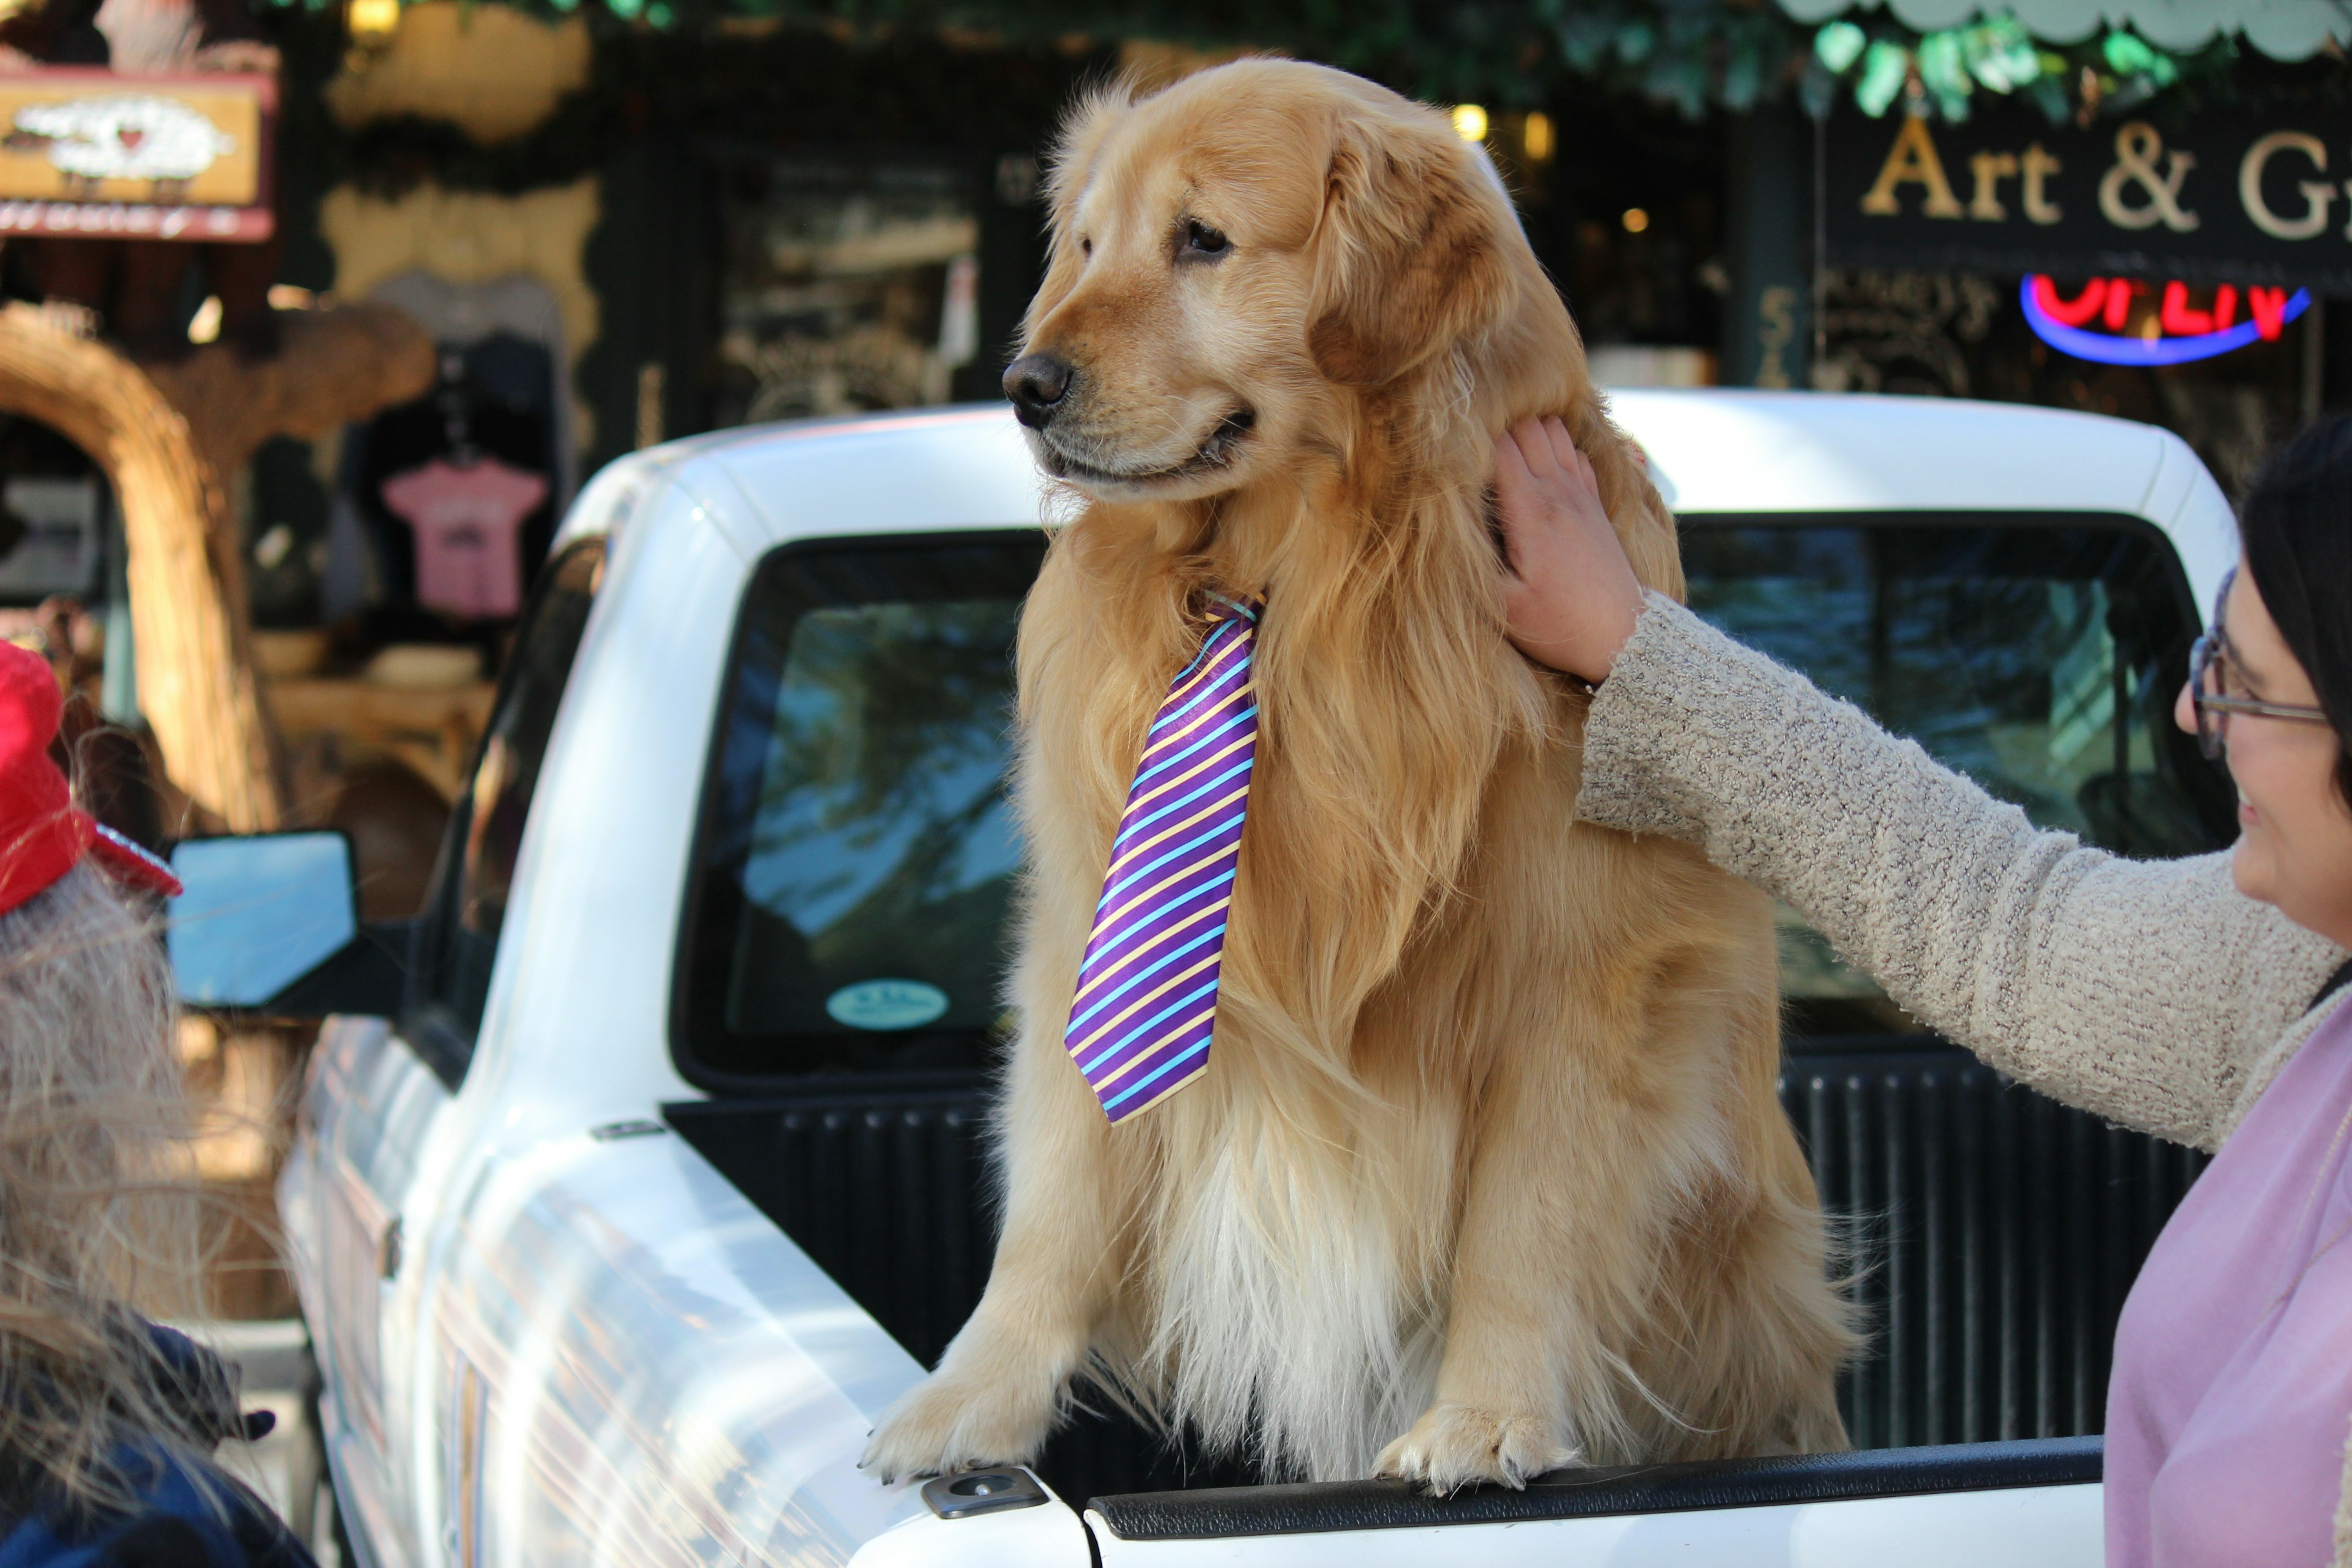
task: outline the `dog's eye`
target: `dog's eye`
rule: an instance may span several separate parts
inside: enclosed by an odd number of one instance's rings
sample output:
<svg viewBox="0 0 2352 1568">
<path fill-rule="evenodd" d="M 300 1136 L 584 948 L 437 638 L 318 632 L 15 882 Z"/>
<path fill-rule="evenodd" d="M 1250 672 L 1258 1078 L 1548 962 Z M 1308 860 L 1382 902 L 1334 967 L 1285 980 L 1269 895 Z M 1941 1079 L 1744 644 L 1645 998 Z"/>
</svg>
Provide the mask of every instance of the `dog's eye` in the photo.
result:
<svg viewBox="0 0 2352 1568">
<path fill-rule="evenodd" d="M 1079 240 L 1079 247 L 1083 257 L 1090 258 L 1092 251 L 1091 238 L 1081 237 Z"/>
<path fill-rule="evenodd" d="M 1227 237 L 1219 231 L 1197 221 L 1187 222 L 1184 233 L 1182 255 L 1207 258 L 1220 258 L 1230 250 L 1231 246 Z"/>
</svg>

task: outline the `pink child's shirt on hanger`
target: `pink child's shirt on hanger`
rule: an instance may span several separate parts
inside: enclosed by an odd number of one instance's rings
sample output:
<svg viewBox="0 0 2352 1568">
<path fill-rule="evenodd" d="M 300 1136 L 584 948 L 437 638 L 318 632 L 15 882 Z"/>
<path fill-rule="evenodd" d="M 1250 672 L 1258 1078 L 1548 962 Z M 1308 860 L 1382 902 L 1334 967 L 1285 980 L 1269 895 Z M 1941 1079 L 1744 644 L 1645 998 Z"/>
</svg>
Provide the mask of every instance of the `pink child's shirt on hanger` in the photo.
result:
<svg viewBox="0 0 2352 1568">
<path fill-rule="evenodd" d="M 547 479 L 486 456 L 464 467 L 439 458 L 386 479 L 381 491 L 386 507 L 410 525 L 415 536 L 416 593 L 422 606 L 464 618 L 496 618 L 514 616 L 521 605 L 519 527 L 549 494 Z"/>
</svg>

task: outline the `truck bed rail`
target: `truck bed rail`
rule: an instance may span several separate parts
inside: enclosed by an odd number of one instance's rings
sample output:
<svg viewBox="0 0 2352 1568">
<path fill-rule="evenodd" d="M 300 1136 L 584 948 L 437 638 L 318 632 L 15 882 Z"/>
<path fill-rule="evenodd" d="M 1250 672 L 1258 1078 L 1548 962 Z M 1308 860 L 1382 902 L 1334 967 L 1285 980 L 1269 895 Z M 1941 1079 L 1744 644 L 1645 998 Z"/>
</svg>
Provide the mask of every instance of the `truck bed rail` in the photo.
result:
<svg viewBox="0 0 2352 1568">
<path fill-rule="evenodd" d="M 1441 1499 L 1415 1483 L 1385 1480 L 1213 1489 L 1096 1497 L 1087 1505 L 1122 1541 L 1168 1541 L 1537 1521 L 1916 1495 L 2097 1483 L 2102 1478 L 2104 1438 L 2084 1436 L 1662 1465 L 1564 1470 L 1534 1479 L 1522 1490 L 1484 1486 Z"/>
</svg>

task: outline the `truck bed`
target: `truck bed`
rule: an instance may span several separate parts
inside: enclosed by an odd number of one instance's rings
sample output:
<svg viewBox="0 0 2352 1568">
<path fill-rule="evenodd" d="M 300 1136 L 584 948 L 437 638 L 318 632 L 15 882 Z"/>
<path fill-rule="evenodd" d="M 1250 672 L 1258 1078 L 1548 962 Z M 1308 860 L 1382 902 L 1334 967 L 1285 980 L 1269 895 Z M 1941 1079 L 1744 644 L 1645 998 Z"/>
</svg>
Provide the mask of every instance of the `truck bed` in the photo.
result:
<svg viewBox="0 0 2352 1568">
<path fill-rule="evenodd" d="M 1869 1317 L 1871 1349 L 1843 1377 L 1839 1398 L 1855 1447 L 1868 1449 L 2099 1434 L 2116 1316 L 2147 1247 L 2205 1162 L 2197 1152 L 2114 1129 L 2001 1079 L 1965 1053 L 1926 1037 L 1879 1037 L 1791 1047 L 1780 1089 L 1831 1213 L 1851 1246 L 1851 1291 Z M 984 1288 L 994 1240 L 982 1144 L 987 1082 L 982 1075 L 944 1075 L 919 1080 L 813 1080 L 804 1092 L 667 1106 L 667 1121 L 919 1360 L 932 1366 Z M 1057 1436 L 1039 1472 L 1069 1499 L 1249 1485 L 1266 1480 L 1244 1463 L 1208 1464 L 1175 1449 L 1097 1397 L 1097 1406 Z"/>
</svg>

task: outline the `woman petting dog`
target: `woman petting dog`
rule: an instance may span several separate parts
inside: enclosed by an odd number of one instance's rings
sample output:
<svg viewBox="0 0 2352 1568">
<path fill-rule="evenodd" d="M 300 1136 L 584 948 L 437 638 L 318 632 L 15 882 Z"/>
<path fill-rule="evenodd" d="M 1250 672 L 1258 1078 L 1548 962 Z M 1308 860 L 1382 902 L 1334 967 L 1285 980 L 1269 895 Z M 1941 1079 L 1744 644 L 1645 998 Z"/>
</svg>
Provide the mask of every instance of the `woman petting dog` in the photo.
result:
<svg viewBox="0 0 2352 1568">
<path fill-rule="evenodd" d="M 1699 845 L 1715 863 L 1785 899 L 1915 1016 L 2040 1091 L 2113 1121 L 2219 1152 L 2157 1241 L 2121 1312 L 2107 1405 L 2105 1505 L 2107 1561 L 2114 1565 L 2352 1563 L 2352 419 L 2319 424 L 2285 448 L 2260 476 L 2242 508 L 2242 558 L 2195 652 L 2174 716 L 2235 779 L 2242 834 L 2231 852 L 2172 862 L 2130 863 L 2029 826 L 2024 815 L 1642 584 L 1620 543 L 1592 465 L 1557 418 L 1516 422 L 1496 447 L 1496 485 L 1512 572 L 1504 589 L 1511 637 L 1530 658 L 1597 686 L 1585 732 L 1580 819 Z"/>
</svg>

